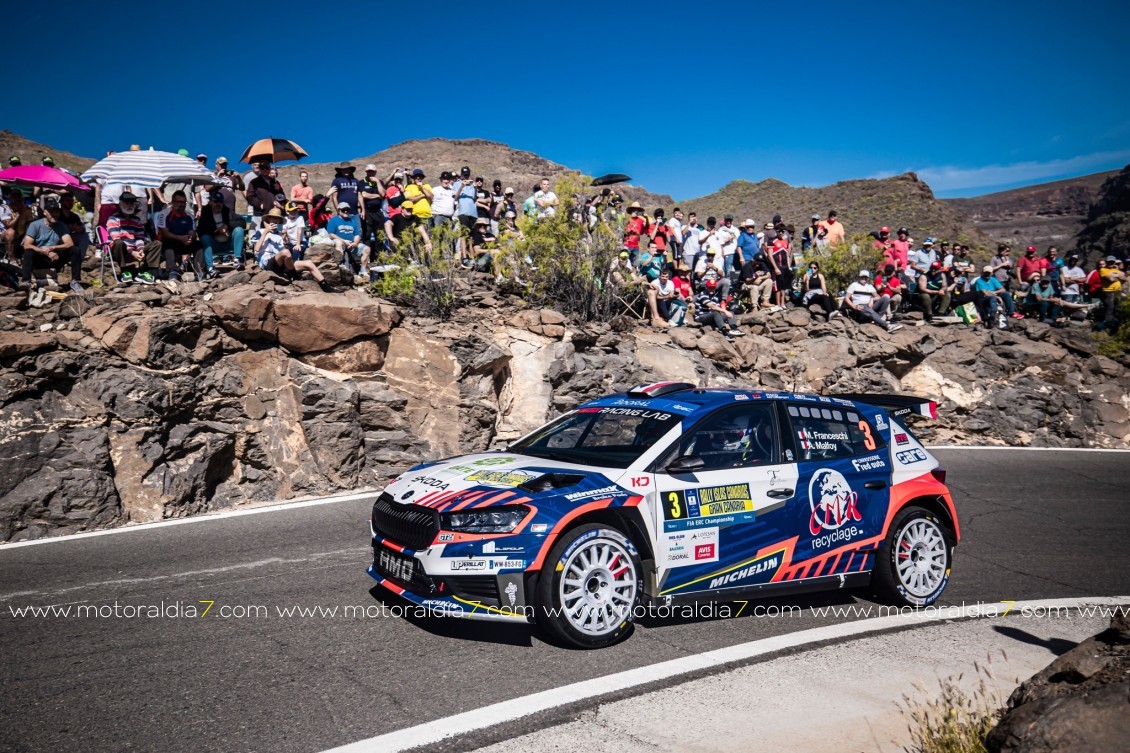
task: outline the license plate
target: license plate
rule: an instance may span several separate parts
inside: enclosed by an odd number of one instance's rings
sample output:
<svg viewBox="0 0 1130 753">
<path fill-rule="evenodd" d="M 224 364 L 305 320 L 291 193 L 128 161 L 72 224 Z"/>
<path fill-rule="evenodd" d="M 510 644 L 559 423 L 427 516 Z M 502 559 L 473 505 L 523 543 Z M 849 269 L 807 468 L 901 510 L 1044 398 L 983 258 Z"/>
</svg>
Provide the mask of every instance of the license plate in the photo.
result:
<svg viewBox="0 0 1130 753">
<path fill-rule="evenodd" d="M 392 552 L 383 548 L 379 548 L 377 556 L 378 569 L 388 576 L 406 583 L 411 582 L 415 571 L 415 560 Z"/>
</svg>

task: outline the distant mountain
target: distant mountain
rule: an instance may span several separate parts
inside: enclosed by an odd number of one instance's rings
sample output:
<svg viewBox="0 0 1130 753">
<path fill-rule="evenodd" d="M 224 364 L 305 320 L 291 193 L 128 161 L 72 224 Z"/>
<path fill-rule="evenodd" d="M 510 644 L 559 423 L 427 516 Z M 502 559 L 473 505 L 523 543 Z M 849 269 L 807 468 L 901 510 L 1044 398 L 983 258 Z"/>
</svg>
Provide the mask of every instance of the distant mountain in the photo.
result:
<svg viewBox="0 0 1130 753">
<path fill-rule="evenodd" d="M 759 182 L 733 181 L 718 191 L 706 196 L 681 202 L 684 211 L 695 210 L 703 222 L 707 215 L 716 215 L 720 221 L 725 213 L 733 214 L 737 223 L 749 217 L 762 226 L 776 213 L 799 230 L 807 224 L 813 214 L 825 217 L 830 210 L 836 210 L 848 233 L 865 233 L 890 225 L 893 234 L 899 225 L 908 227 L 913 238 L 920 240 L 930 235 L 954 241 L 983 244 L 988 240 L 954 207 L 935 198 L 930 188 L 912 172 L 885 179 L 849 180 L 818 188 L 794 187 L 775 179 L 766 179 Z"/>
<path fill-rule="evenodd" d="M 80 173 L 93 165 L 96 160 L 79 156 L 32 141 L 10 131 L 6 130 L 0 130 L 0 169 L 7 167 L 10 156 L 19 156 L 24 165 L 30 165 L 39 164 L 43 157 L 50 156 L 55 160 L 56 166 Z"/>
<path fill-rule="evenodd" d="M 1092 260 L 1100 256 L 1115 255 L 1124 259 L 1130 251 L 1130 164 L 1119 171 L 1110 173 L 1099 189 L 1095 199 L 1089 208 L 1086 219 L 1074 240 L 1074 247 Z"/>
<path fill-rule="evenodd" d="M 495 178 L 506 187 L 514 187 L 518 198 L 522 199 L 531 194 L 533 186 L 546 176 L 552 180 L 561 175 L 577 171 L 541 157 L 531 152 L 513 149 L 505 144 L 481 139 L 452 139 L 432 138 L 424 140 L 412 140 L 397 144 L 368 156 L 348 160 L 357 168 L 356 177 L 363 177 L 365 164 L 373 163 L 378 169 L 378 174 L 383 180 L 395 167 L 422 168 L 431 184 L 437 183 L 439 174 L 445 170 L 457 174 L 462 165 L 470 166 L 473 176 L 484 176 L 488 188 Z M 310 163 L 280 167 L 280 179 L 287 190 L 295 183 L 299 172 L 305 170 L 309 173 L 311 185 L 319 192 L 326 192 L 335 174 L 336 163 Z M 643 188 L 620 184 L 612 188 L 628 201 L 639 200 L 650 209 L 674 206 L 671 196 L 650 193 Z"/>
<path fill-rule="evenodd" d="M 1080 177 L 1035 185 L 969 198 L 942 200 L 964 214 L 969 222 L 995 240 L 1017 246 L 1037 245 L 1042 251 L 1049 245 L 1072 246 L 1073 238 L 1083 225 L 1091 205 L 1097 199 L 1101 187 L 1107 179 L 1117 175 L 1119 171 L 1110 171 Z"/>
</svg>

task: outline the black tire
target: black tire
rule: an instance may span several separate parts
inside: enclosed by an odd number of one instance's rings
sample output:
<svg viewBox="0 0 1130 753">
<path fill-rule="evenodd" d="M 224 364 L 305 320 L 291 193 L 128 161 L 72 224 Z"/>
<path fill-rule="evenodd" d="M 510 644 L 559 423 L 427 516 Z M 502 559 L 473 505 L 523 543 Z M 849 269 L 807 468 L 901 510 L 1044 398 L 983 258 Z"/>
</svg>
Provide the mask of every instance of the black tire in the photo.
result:
<svg viewBox="0 0 1130 753">
<path fill-rule="evenodd" d="M 537 587 L 538 623 L 569 645 L 582 648 L 599 648 L 609 646 L 629 636 L 634 628 L 635 611 L 643 592 L 642 566 L 635 547 L 624 534 L 606 525 L 590 523 L 572 528 L 561 535 L 546 558 Z"/>
<path fill-rule="evenodd" d="M 907 506 L 895 516 L 883 547 L 877 552 L 875 568 L 872 578 L 872 587 L 876 597 L 881 601 L 895 606 L 921 607 L 930 605 L 938 599 L 948 583 L 953 555 L 953 534 L 943 520 L 933 513 L 921 507 Z"/>
</svg>

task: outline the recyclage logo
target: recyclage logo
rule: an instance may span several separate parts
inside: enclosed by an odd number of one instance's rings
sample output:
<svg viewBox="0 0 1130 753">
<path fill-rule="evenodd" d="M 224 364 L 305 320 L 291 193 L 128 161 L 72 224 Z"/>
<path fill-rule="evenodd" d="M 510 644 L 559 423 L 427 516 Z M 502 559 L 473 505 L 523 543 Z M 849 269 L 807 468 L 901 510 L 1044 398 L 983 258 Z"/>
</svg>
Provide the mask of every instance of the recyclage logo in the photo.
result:
<svg viewBox="0 0 1130 753">
<path fill-rule="evenodd" d="M 815 472 L 810 482 L 809 491 L 810 504 L 812 512 L 809 524 L 810 533 L 815 536 L 822 530 L 834 530 L 851 521 L 861 521 L 862 517 L 858 509 L 858 493 L 853 491 L 843 475 L 834 469 L 822 468 Z"/>
</svg>

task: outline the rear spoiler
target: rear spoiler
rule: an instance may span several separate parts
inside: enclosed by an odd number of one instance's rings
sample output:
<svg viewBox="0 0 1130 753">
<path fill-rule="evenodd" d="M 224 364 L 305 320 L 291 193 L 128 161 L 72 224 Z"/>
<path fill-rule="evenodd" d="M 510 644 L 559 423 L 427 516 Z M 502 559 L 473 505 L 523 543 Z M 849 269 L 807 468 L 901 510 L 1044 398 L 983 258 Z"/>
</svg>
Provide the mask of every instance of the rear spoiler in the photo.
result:
<svg viewBox="0 0 1130 753">
<path fill-rule="evenodd" d="M 902 418 L 909 415 L 916 415 L 937 420 L 937 405 L 935 401 L 925 398 L 908 395 L 877 394 L 857 393 L 841 394 L 837 393 L 831 396 L 886 409 L 893 418 Z"/>
</svg>

